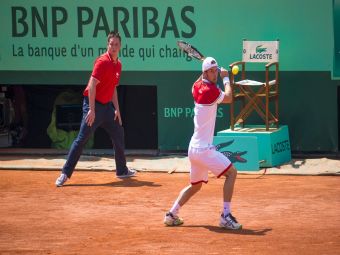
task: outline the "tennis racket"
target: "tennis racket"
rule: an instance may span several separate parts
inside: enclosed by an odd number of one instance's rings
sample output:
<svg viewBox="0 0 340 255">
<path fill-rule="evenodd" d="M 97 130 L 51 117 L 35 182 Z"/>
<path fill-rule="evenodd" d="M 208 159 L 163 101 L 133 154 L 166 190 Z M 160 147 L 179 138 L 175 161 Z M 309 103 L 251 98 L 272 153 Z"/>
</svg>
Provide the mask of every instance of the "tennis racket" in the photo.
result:
<svg viewBox="0 0 340 255">
<path fill-rule="evenodd" d="M 177 43 L 178 47 L 185 52 L 190 56 L 198 60 L 202 61 L 206 58 L 204 56 L 200 51 L 199 53 L 198 49 L 184 41 L 180 40 L 178 40 Z"/>
<path fill-rule="evenodd" d="M 203 62 L 203 61 L 205 58 L 203 54 L 195 47 L 188 43 L 182 40 L 178 40 L 177 43 L 178 47 L 185 52 L 190 56 L 194 58 Z M 219 71 L 222 69 L 220 68 L 222 67 L 218 66 Z"/>
</svg>

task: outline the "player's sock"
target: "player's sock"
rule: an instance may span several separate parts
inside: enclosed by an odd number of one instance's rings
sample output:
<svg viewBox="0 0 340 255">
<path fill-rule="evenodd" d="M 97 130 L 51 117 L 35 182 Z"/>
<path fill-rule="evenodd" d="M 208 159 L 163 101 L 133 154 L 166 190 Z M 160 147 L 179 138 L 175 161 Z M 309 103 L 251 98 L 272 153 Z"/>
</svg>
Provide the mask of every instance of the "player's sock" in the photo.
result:
<svg viewBox="0 0 340 255">
<path fill-rule="evenodd" d="M 176 201 L 173 205 L 171 209 L 170 208 L 170 212 L 174 215 L 177 215 L 179 211 L 180 207 L 179 203 Z"/>
<path fill-rule="evenodd" d="M 223 213 L 224 215 L 228 215 L 230 212 L 230 206 L 231 202 L 223 202 Z"/>
</svg>

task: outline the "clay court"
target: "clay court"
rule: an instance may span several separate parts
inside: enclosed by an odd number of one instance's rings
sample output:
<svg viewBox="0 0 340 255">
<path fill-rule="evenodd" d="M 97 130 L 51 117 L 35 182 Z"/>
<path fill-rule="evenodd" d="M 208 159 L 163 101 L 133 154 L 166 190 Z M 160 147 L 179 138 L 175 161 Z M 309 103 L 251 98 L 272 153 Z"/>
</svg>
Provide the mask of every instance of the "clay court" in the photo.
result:
<svg viewBox="0 0 340 255">
<path fill-rule="evenodd" d="M 338 176 L 245 175 L 239 174 L 235 189 L 232 209 L 234 214 L 243 225 L 243 230 L 237 231 L 224 230 L 218 227 L 218 219 L 222 201 L 221 190 L 223 180 L 211 177 L 208 184 L 203 187 L 200 193 L 181 209 L 181 215 L 186 222 L 180 227 L 165 227 L 162 222 L 164 214 L 171 205 L 181 188 L 188 183 L 188 173 L 139 173 L 137 177 L 123 181 L 115 178 L 113 172 L 103 171 L 76 171 L 67 185 L 61 188 L 55 188 L 54 183 L 59 171 L 39 171 L 1 170 L 0 197 L 0 254 L 7 254 L 338 254 L 340 247 L 340 188 Z"/>
</svg>

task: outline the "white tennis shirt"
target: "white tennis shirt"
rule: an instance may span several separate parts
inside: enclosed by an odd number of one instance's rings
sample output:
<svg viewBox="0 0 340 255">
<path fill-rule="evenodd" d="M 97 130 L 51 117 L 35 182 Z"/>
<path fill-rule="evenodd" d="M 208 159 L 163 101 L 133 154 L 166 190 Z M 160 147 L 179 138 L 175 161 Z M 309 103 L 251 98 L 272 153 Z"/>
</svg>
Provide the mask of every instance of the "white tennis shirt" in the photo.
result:
<svg viewBox="0 0 340 255">
<path fill-rule="evenodd" d="M 201 79 L 193 83 L 192 92 L 195 104 L 194 111 L 194 133 L 191 139 L 189 146 L 196 148 L 206 148 L 212 146 L 213 140 L 217 110 L 217 105 L 223 101 L 225 94 L 217 85 L 208 81 L 209 80 Z"/>
</svg>

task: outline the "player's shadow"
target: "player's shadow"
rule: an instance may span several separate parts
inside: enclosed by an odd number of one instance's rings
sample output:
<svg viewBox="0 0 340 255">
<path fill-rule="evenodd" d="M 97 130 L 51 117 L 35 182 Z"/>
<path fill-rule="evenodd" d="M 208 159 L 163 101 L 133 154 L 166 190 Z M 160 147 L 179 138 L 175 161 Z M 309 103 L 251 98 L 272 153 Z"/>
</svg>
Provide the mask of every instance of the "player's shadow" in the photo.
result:
<svg viewBox="0 0 340 255">
<path fill-rule="evenodd" d="M 244 228 L 240 230 L 230 230 L 222 228 L 217 226 L 203 225 L 184 225 L 180 227 L 203 228 L 205 228 L 213 232 L 229 234 L 244 235 L 248 235 L 263 236 L 268 232 L 273 230 L 271 228 L 257 229 L 258 230 L 252 229 L 248 229 Z"/>
<path fill-rule="evenodd" d="M 65 187 L 140 187 L 144 186 L 153 187 L 159 187 L 163 185 L 158 184 L 153 183 L 155 182 L 145 181 L 136 180 L 132 178 L 128 178 L 130 179 L 124 179 L 112 182 L 107 183 L 91 184 L 92 183 L 88 184 L 83 183 L 81 184 L 66 184 L 62 186 Z"/>
</svg>

